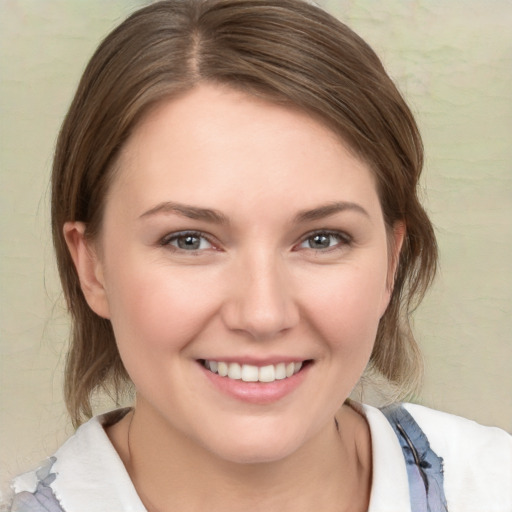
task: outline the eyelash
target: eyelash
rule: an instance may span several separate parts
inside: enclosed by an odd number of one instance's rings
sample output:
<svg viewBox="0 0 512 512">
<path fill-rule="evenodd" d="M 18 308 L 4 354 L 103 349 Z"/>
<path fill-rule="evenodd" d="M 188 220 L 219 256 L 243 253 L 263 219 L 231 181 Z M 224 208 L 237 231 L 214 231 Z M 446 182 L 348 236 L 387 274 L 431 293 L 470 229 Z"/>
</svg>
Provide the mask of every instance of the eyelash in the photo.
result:
<svg viewBox="0 0 512 512">
<path fill-rule="evenodd" d="M 352 237 L 349 235 L 343 232 L 328 230 L 318 230 L 307 234 L 304 236 L 296 247 L 299 247 L 306 242 L 315 238 L 316 237 L 321 236 L 333 238 L 337 239 L 339 241 L 334 245 L 324 248 L 304 247 L 304 249 L 311 250 L 318 252 L 325 252 L 334 250 L 339 249 L 344 246 L 350 246 L 352 243 Z"/>
<path fill-rule="evenodd" d="M 352 242 L 352 237 L 343 232 L 328 230 L 316 230 L 305 235 L 298 244 L 294 245 L 294 249 L 302 249 L 311 250 L 317 252 L 327 252 L 342 248 L 344 246 L 350 246 Z M 170 247 L 176 251 L 180 251 L 192 254 L 198 254 L 207 249 L 216 249 L 215 245 L 207 234 L 199 231 L 182 231 L 167 235 L 160 240 L 160 245 L 164 247 Z M 305 243 L 320 236 L 337 239 L 337 243 L 324 248 L 304 247 L 300 247 Z M 201 240 L 198 248 L 188 250 L 173 244 L 173 242 L 179 243 L 178 241 L 187 237 Z M 211 247 L 201 247 L 202 241 L 206 241 Z"/>
<path fill-rule="evenodd" d="M 173 250 L 186 252 L 192 254 L 196 254 L 206 249 L 200 247 L 196 249 L 188 250 L 172 244 L 172 242 L 178 242 L 178 240 L 188 238 L 195 238 L 204 240 L 213 247 L 210 248 L 215 248 L 215 244 L 211 241 L 209 236 L 202 232 L 198 231 L 182 231 L 180 232 L 172 233 L 168 235 L 161 239 L 160 245 L 166 247 L 172 247 Z"/>
</svg>

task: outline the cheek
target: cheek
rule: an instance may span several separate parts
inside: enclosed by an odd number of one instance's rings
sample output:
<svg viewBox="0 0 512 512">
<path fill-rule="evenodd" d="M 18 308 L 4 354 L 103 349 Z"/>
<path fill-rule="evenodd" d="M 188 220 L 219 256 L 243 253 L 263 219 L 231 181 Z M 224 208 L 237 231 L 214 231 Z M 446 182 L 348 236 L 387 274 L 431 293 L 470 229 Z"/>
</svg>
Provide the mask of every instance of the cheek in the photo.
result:
<svg viewBox="0 0 512 512">
<path fill-rule="evenodd" d="M 385 282 L 386 268 L 380 262 L 376 262 L 375 266 L 349 266 L 333 269 L 325 276 L 320 286 L 318 280 L 311 280 L 310 287 L 310 299 L 307 303 L 311 318 L 317 330 L 321 332 L 326 339 L 330 340 L 332 349 L 348 352 L 371 352 L 374 343 L 379 321 L 387 302 L 387 294 Z"/>
<path fill-rule="evenodd" d="M 158 352 L 181 349 L 202 329 L 214 313 L 216 305 L 215 293 L 203 293 L 208 285 L 208 278 L 196 269 L 184 269 L 172 268 L 165 265 L 139 265 L 126 263 L 112 270 L 108 277 L 109 286 L 108 297 L 111 314 L 111 319 L 117 342 L 121 352 L 125 346 L 140 353 L 146 351 L 158 357 Z"/>
</svg>

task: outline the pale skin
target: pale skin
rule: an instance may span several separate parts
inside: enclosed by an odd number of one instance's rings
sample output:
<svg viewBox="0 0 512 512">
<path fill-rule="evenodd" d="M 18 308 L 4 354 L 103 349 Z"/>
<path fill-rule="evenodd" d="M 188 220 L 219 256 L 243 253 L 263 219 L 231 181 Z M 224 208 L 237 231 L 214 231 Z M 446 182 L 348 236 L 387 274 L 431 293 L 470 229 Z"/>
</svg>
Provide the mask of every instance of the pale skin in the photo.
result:
<svg viewBox="0 0 512 512">
<path fill-rule="evenodd" d="M 244 510 L 249 511 L 366 511 L 371 489 L 371 438 L 366 420 L 344 403 L 369 361 L 379 320 L 388 305 L 394 268 L 404 235 L 403 223 L 386 228 L 372 173 L 367 164 L 355 156 L 329 129 L 303 112 L 275 105 L 225 87 L 203 84 L 181 97 L 158 106 L 144 118 L 122 150 L 106 205 L 101 233 L 93 243 L 86 240 L 84 223 L 68 222 L 63 229 L 89 306 L 99 315 L 112 321 L 120 355 L 137 391 L 135 410 L 107 431 L 148 511 Z M 259 366 L 287 361 L 305 362 L 294 380 L 251 384 L 256 399 L 246 400 L 241 381 L 230 391 L 233 380 L 211 373 L 202 363 L 206 360 L 248 363 Z M 272 399 L 259 400 L 261 385 L 278 391 Z"/>
</svg>

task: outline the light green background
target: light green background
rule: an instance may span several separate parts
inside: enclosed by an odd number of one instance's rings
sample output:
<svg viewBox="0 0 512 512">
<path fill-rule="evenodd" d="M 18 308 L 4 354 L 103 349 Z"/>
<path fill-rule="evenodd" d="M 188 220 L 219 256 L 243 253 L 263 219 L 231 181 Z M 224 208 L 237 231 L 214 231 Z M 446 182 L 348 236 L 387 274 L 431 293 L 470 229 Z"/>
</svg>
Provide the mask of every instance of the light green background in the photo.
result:
<svg viewBox="0 0 512 512">
<path fill-rule="evenodd" d="M 435 286 L 415 317 L 416 328 L 426 359 L 426 377 L 422 403 L 512 431 L 512 37 L 512 2 L 508 0 L 386 0 L 324 0 L 323 5 L 343 19 L 375 47 L 416 113 L 426 145 L 425 202 L 436 226 L 441 252 L 441 272 Z M 141 2 L 134 0 L 0 0 L 0 237 L 0 453 L 2 486 L 9 477 L 36 464 L 71 433 L 61 396 L 62 352 L 67 336 L 66 316 L 55 274 L 48 224 L 49 173 L 56 134 L 86 61 L 102 37 Z"/>
</svg>

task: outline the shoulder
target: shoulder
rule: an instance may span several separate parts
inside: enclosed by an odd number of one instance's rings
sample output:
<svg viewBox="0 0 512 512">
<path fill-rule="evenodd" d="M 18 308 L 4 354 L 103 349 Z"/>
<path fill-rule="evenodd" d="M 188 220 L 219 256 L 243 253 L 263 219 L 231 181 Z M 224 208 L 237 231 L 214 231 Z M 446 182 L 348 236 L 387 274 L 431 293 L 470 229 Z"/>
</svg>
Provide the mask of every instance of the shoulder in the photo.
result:
<svg viewBox="0 0 512 512">
<path fill-rule="evenodd" d="M 105 431 L 104 427 L 111 423 L 112 419 L 120 419 L 128 410 L 95 417 L 80 427 L 41 468 L 21 475 L 15 479 L 12 485 L 14 496 L 10 512 L 73 512 L 82 510 L 85 502 L 88 512 L 102 512 L 109 510 L 145 511 L 123 464 Z"/>
<path fill-rule="evenodd" d="M 512 436 L 499 428 L 484 426 L 464 418 L 413 404 L 404 404 L 405 409 L 410 413 L 427 437 L 432 449 L 443 461 L 446 495 L 448 502 L 454 504 L 450 510 L 467 512 L 480 510 L 505 512 L 512 511 Z"/>
<path fill-rule="evenodd" d="M 64 512 L 60 504 L 51 487 L 51 483 L 55 480 L 56 476 L 52 471 L 52 467 L 56 460 L 55 457 L 50 457 L 45 464 L 37 470 L 22 475 L 16 479 L 13 485 L 15 493 L 10 510 L 12 512 Z"/>
<path fill-rule="evenodd" d="M 481 462 L 498 463 L 500 468 L 512 471 L 512 436 L 503 430 L 495 427 L 484 426 L 474 421 L 461 417 L 414 404 L 404 404 L 405 409 L 410 413 L 418 424 L 426 434 L 433 449 L 448 455 L 456 455 L 458 460 L 472 460 L 476 455 Z"/>
</svg>

